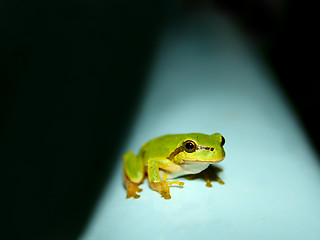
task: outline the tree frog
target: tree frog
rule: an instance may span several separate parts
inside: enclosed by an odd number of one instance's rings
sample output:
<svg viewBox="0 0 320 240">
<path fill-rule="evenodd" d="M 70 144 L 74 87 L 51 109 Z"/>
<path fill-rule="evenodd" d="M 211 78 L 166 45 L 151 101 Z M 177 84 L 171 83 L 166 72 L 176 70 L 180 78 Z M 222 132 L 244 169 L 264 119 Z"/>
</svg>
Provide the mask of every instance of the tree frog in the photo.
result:
<svg viewBox="0 0 320 240">
<path fill-rule="evenodd" d="M 161 136 L 153 139 L 143 145 L 137 155 L 130 151 L 124 154 L 123 159 L 123 165 L 124 171 L 123 178 L 127 193 L 127 198 L 133 197 L 138 198 L 141 196 L 136 193 L 143 191 L 138 187 L 144 180 L 147 175 L 151 189 L 158 192 L 166 199 L 171 199 L 169 185 L 176 184 L 181 186 L 185 183 L 178 181 L 174 181 L 168 182 L 166 178 L 171 179 L 190 174 L 196 174 L 204 170 L 211 164 L 217 163 L 221 161 L 225 158 L 225 152 L 223 147 L 225 140 L 223 136 L 219 133 L 215 133 L 210 135 L 199 133 L 191 133 L 187 134 L 173 134 Z"/>
</svg>

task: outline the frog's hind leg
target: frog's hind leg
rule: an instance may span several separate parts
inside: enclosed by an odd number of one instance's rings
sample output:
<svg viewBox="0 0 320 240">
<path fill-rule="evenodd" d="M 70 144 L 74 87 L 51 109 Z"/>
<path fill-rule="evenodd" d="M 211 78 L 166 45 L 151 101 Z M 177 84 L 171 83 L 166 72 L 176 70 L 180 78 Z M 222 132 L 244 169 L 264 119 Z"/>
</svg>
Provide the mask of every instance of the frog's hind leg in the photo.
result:
<svg viewBox="0 0 320 240">
<path fill-rule="evenodd" d="M 127 195 L 126 198 L 130 198 L 132 197 L 136 199 L 140 197 L 141 196 L 137 194 L 137 192 L 141 192 L 143 190 L 138 186 L 142 183 L 135 183 L 130 180 L 125 172 L 124 172 L 123 176 L 123 180 L 125 187 L 127 191 Z"/>
<path fill-rule="evenodd" d="M 127 191 L 127 198 L 138 198 L 141 196 L 137 194 L 137 192 L 141 192 L 143 190 L 138 186 L 143 182 L 144 178 L 144 170 L 143 161 L 139 158 L 138 158 L 131 152 L 127 152 L 123 157 L 123 169 L 124 167 L 123 180 L 124 184 Z"/>
</svg>

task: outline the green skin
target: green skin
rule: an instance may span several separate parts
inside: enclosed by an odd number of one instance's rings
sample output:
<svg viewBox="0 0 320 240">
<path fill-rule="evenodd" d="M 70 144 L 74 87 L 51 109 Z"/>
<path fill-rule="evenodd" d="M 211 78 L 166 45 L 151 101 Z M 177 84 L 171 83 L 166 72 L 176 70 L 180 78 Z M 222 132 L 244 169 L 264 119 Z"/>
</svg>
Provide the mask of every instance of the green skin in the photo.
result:
<svg viewBox="0 0 320 240">
<path fill-rule="evenodd" d="M 188 174 L 196 174 L 207 168 L 210 164 L 214 164 L 223 160 L 225 156 L 225 152 L 223 148 L 224 139 L 220 133 L 215 133 L 211 135 L 208 135 L 200 133 L 191 133 L 189 134 L 183 134 L 165 135 L 151 140 L 142 146 L 137 156 L 132 152 L 128 152 L 123 156 L 124 168 L 125 173 L 130 181 L 138 184 L 142 182 L 146 171 L 148 176 L 149 182 L 153 183 L 157 183 L 161 181 L 161 177 L 165 174 L 170 178 L 173 178 Z M 189 150 L 185 142 L 189 140 L 195 145 L 193 149 Z"/>
</svg>

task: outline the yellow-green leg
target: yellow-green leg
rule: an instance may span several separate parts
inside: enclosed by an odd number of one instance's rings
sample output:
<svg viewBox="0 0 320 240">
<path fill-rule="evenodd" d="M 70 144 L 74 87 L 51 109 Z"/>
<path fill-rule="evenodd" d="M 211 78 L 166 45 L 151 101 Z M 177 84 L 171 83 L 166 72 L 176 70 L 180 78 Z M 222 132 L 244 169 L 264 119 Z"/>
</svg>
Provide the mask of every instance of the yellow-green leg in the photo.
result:
<svg viewBox="0 0 320 240">
<path fill-rule="evenodd" d="M 123 157 L 123 169 L 124 167 L 123 181 L 127 191 L 127 198 L 132 198 L 130 197 L 138 198 L 141 196 L 136 193 L 141 191 L 143 190 L 139 188 L 139 185 L 143 182 L 144 178 L 144 169 L 143 160 L 139 158 L 137 158 L 135 154 L 132 152 L 127 152 Z"/>
<path fill-rule="evenodd" d="M 149 159 L 148 162 L 148 174 L 149 184 L 152 190 L 156 191 L 162 195 L 165 199 L 169 199 L 171 198 L 169 185 L 173 185 L 171 184 L 170 184 L 166 181 L 166 177 L 165 176 L 163 180 L 160 179 L 159 170 L 159 165 L 167 165 L 173 163 L 169 160 Z"/>
</svg>

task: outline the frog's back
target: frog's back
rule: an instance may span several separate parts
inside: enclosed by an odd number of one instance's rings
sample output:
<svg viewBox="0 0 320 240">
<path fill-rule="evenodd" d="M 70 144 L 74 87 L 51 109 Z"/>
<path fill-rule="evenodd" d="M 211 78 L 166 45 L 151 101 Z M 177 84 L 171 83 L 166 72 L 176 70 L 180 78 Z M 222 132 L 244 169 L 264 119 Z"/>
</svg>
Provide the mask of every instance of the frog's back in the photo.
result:
<svg viewBox="0 0 320 240">
<path fill-rule="evenodd" d="M 178 147 L 181 140 L 185 134 L 167 134 L 169 135 L 164 135 L 153 139 L 148 142 L 144 145 L 142 150 L 144 153 L 144 159 L 146 160 L 150 158 L 154 158 L 163 159 L 167 158 L 171 153 L 173 151 Z"/>
</svg>

